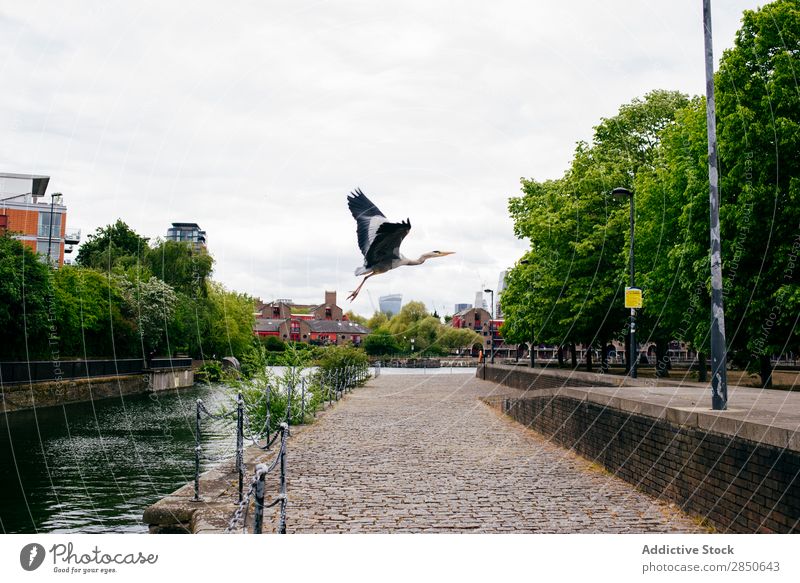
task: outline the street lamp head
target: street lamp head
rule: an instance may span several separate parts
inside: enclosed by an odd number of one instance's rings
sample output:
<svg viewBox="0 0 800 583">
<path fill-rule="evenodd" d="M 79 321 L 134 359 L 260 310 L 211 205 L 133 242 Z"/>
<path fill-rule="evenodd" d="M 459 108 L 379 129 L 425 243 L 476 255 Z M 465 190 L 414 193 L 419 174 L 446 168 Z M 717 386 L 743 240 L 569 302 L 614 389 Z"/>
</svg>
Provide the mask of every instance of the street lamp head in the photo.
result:
<svg viewBox="0 0 800 583">
<path fill-rule="evenodd" d="M 621 187 L 616 188 L 612 190 L 612 195 L 617 196 L 632 196 L 633 194 L 631 191 L 625 188 Z"/>
<path fill-rule="evenodd" d="M 484 292 L 487 293 L 493 293 L 493 290 L 489 289 L 485 289 Z"/>
</svg>

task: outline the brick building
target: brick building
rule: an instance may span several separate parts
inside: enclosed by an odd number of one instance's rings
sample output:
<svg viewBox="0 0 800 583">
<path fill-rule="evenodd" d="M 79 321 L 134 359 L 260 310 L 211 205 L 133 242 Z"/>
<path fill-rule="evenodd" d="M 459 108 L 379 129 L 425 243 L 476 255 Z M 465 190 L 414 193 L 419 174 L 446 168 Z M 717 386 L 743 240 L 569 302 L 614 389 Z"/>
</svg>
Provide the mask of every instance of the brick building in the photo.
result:
<svg viewBox="0 0 800 583">
<path fill-rule="evenodd" d="M 284 341 L 306 342 L 317 344 L 340 344 L 351 343 L 359 346 L 370 330 L 359 324 L 349 321 L 337 303 L 335 291 L 326 291 L 324 304 L 314 305 L 295 304 L 289 299 L 279 299 L 266 304 L 260 303 L 256 306 L 257 314 L 254 333 L 260 336 L 274 336 Z"/>
<path fill-rule="evenodd" d="M 453 317 L 450 323 L 454 328 L 468 328 L 480 333 L 483 331 L 483 324 L 490 320 L 490 315 L 487 310 L 479 307 L 475 308 L 471 307 L 457 312 Z"/>
<path fill-rule="evenodd" d="M 65 257 L 80 240 L 80 230 L 66 228 L 67 210 L 61 194 L 55 192 L 47 200 L 46 192 L 49 181 L 49 176 L 6 173 L 0 173 L 0 234 L 9 233 L 31 249 L 44 257 L 49 253 L 51 262 L 58 266 L 63 265 Z"/>
</svg>

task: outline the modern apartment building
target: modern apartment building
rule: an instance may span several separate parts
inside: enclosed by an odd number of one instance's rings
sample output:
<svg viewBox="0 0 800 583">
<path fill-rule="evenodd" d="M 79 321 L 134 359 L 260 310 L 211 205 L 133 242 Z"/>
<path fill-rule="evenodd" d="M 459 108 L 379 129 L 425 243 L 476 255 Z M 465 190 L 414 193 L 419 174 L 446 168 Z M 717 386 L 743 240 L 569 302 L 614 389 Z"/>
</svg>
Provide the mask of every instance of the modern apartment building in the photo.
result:
<svg viewBox="0 0 800 583">
<path fill-rule="evenodd" d="M 54 193 L 47 197 L 46 193 L 50 177 L 41 175 L 36 175 L 9 173 L 0 173 L 0 233 L 8 233 L 19 239 L 27 246 L 42 256 L 45 261 L 48 256 L 51 263 L 58 266 L 64 265 L 65 255 L 73 252 L 73 246 L 80 242 L 80 229 L 67 229 L 67 209 L 60 193 Z"/>
<path fill-rule="evenodd" d="M 174 222 L 167 232 L 166 240 L 191 243 L 196 250 L 207 248 L 207 238 L 206 231 L 200 229 L 198 223 L 188 223 Z"/>
</svg>

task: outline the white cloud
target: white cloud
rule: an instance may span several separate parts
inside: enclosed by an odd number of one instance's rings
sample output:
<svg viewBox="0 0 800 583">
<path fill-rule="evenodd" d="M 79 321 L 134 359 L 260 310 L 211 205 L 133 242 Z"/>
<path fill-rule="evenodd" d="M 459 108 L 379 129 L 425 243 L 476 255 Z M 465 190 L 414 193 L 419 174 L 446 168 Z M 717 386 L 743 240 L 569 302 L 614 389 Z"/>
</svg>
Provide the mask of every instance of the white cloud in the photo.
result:
<svg viewBox="0 0 800 583">
<path fill-rule="evenodd" d="M 658 87 L 700 93 L 704 86 L 700 1 L 661 3 L 617 0 L 613 2 L 288 2 L 96 3 L 6 2 L 0 10 L 0 123 L 2 171 L 44 173 L 52 176 L 50 189 L 65 193 L 70 223 L 89 232 L 120 217 L 146 236 L 162 236 L 172 221 L 193 220 L 206 229 L 217 261 L 216 276 L 229 287 L 267 298 L 278 296 L 304 301 L 320 300 L 324 288 L 337 288 L 341 299 L 358 284 L 352 270 L 361 262 L 344 197 L 360 185 L 390 219 L 410 218 L 413 228 L 403 247 L 408 256 L 434 249 L 456 250 L 457 255 L 372 278 L 353 307 L 368 314 L 381 294 L 395 292 L 449 312 L 456 302 L 471 302 L 477 289 L 496 286 L 498 272 L 519 258 L 526 245 L 514 238 L 506 207 L 507 198 L 518 193 L 520 176 L 548 178 L 562 174 L 577 140 L 589 138 L 600 117 L 613 115 L 619 105 Z M 714 4 L 716 56 L 732 42 L 742 10 L 757 4 L 742 0 Z"/>
</svg>

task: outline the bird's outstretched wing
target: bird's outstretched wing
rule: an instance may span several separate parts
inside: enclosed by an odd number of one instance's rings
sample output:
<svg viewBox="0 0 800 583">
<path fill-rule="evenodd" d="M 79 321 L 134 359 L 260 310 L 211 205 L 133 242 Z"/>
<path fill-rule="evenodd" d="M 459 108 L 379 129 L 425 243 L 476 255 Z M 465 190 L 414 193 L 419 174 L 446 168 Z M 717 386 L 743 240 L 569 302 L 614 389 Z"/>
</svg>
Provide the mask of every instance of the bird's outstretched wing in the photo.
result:
<svg viewBox="0 0 800 583">
<path fill-rule="evenodd" d="M 358 243 L 362 253 L 366 257 L 381 225 L 387 222 L 385 215 L 363 194 L 360 189 L 357 189 L 348 196 L 348 204 L 350 211 L 357 223 L 357 229 Z"/>
<path fill-rule="evenodd" d="M 399 223 L 395 223 L 384 221 L 377 229 L 376 234 L 368 250 L 365 254 L 365 266 L 370 266 L 401 258 L 399 249 L 403 240 L 410 230 L 411 226 L 408 219 Z"/>
</svg>

